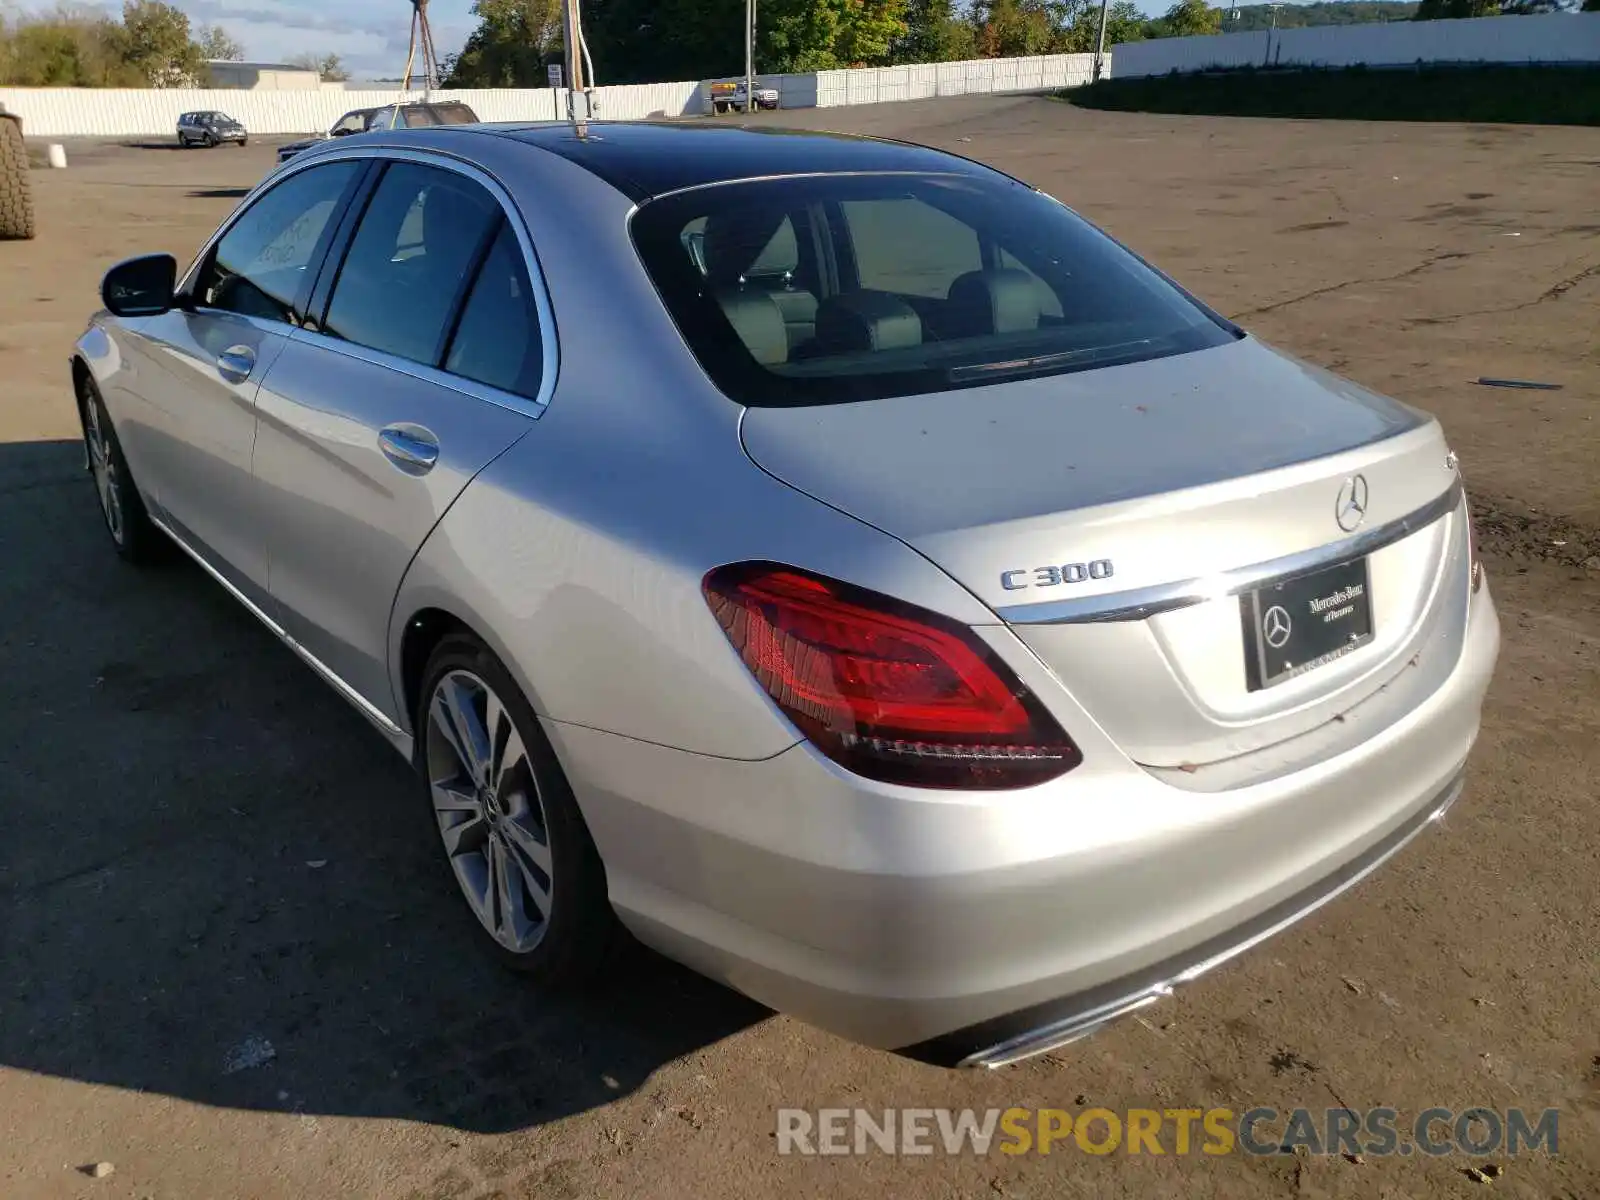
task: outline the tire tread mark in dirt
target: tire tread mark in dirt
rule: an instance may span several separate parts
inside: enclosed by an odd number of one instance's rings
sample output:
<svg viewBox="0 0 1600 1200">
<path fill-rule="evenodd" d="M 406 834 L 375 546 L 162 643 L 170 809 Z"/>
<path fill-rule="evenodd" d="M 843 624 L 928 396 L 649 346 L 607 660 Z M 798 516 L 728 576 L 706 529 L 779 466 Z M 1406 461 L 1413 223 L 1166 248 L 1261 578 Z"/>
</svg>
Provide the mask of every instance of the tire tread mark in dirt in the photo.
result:
<svg viewBox="0 0 1600 1200">
<path fill-rule="evenodd" d="M 1451 251 L 1432 255 L 1411 267 L 1391 275 L 1358 278 L 1316 288 L 1301 294 L 1276 301 L 1235 314 L 1231 319 L 1236 321 L 1274 311 L 1311 299 L 1355 286 L 1392 282 L 1413 276 L 1442 262 L 1467 258 L 1478 252 Z"/>
</svg>

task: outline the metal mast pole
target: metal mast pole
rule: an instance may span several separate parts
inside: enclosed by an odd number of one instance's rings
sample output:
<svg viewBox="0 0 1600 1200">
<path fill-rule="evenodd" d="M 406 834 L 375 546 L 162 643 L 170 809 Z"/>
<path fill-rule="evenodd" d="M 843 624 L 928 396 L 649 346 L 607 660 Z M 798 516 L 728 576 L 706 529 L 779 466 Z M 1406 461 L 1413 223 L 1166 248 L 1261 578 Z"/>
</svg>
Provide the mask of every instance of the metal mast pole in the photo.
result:
<svg viewBox="0 0 1600 1200">
<path fill-rule="evenodd" d="M 756 25 L 756 0 L 746 0 L 746 27 L 745 31 L 746 51 L 746 112 L 751 114 L 755 110 L 754 91 L 754 48 Z"/>
<path fill-rule="evenodd" d="M 1104 49 L 1106 32 L 1108 0 L 1101 0 L 1099 19 L 1098 41 L 1093 66 L 1093 75 L 1092 82 L 1098 82 L 1102 78 Z"/>
<path fill-rule="evenodd" d="M 582 49 L 580 0 L 564 0 L 565 16 L 564 48 L 566 64 L 568 93 L 567 99 L 569 119 L 578 125 L 580 133 L 586 132 L 587 110 L 587 90 L 584 74 L 584 61 Z M 582 118 L 577 115 L 575 98 L 578 93 L 585 93 L 585 111 Z"/>
</svg>

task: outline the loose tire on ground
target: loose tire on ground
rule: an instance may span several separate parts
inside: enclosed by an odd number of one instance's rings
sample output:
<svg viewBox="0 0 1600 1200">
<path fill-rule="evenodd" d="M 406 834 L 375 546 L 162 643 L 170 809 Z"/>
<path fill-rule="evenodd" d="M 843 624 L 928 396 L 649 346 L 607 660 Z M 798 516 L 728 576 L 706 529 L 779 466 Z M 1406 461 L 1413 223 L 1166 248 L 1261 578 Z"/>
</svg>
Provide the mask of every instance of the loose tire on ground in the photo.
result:
<svg viewBox="0 0 1600 1200">
<path fill-rule="evenodd" d="M 32 196 L 29 162 L 20 123 L 0 115 L 0 240 L 27 240 L 36 236 L 35 211 Z"/>
</svg>

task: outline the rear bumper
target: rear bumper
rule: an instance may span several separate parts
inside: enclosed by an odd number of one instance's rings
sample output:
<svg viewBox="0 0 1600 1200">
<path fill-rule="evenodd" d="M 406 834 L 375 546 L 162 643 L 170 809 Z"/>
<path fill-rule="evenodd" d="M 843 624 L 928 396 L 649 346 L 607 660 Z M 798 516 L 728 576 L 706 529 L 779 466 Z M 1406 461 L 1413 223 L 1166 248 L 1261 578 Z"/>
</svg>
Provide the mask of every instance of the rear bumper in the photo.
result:
<svg viewBox="0 0 1600 1200">
<path fill-rule="evenodd" d="M 707 758 L 569 726 L 548 726 L 606 864 L 612 900 L 624 922 L 645 942 L 770 1006 L 860 1042 L 945 1065 L 996 1065 L 1073 1040 L 1251 946 L 1345 890 L 1430 824 L 1457 795 L 1500 643 L 1498 623 L 1487 587 L 1474 599 L 1461 657 L 1439 688 L 1403 716 L 1361 743 L 1286 776 L 1218 792 L 1185 791 L 1138 769 L 1084 732 L 1085 765 L 1059 781 L 1024 791 L 997 794 L 933 793 L 872 783 L 843 772 L 803 744 L 761 763 Z"/>
<path fill-rule="evenodd" d="M 1000 1067 L 1092 1035 L 1105 1025 L 1172 994 L 1178 986 L 1189 983 L 1314 912 L 1377 869 L 1431 824 L 1441 819 L 1464 790 L 1463 772 L 1429 803 L 1377 843 L 1316 884 L 1270 908 L 1236 928 L 1139 973 L 1084 992 L 986 1021 L 898 1050 L 901 1054 L 935 1065 L 950 1067 Z"/>
</svg>

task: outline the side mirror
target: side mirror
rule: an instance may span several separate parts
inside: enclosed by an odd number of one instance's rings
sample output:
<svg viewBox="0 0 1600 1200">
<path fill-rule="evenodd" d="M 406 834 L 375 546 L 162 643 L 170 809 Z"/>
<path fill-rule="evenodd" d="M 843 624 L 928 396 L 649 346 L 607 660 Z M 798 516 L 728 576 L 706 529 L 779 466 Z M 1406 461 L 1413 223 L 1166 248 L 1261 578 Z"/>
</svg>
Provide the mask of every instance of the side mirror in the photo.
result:
<svg viewBox="0 0 1600 1200">
<path fill-rule="evenodd" d="M 110 269 L 103 279 L 101 293 L 105 308 L 114 315 L 124 317 L 156 316 L 170 311 L 175 305 L 177 262 L 171 254 L 153 254 L 123 261 Z"/>
</svg>

